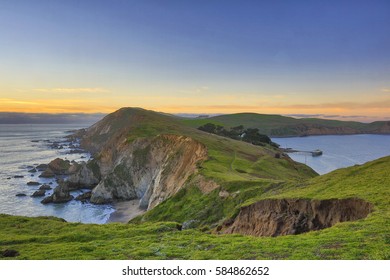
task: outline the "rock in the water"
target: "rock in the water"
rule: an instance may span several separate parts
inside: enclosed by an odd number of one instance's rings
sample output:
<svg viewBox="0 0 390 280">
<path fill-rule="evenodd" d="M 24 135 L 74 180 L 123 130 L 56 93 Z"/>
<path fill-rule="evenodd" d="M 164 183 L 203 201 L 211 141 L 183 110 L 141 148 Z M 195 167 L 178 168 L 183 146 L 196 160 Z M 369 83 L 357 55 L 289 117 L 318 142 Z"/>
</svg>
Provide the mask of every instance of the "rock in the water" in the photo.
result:
<svg viewBox="0 0 390 280">
<path fill-rule="evenodd" d="M 15 175 L 14 178 L 24 178 L 24 176 L 22 175 Z"/>
<path fill-rule="evenodd" d="M 63 145 L 60 144 L 62 143 L 57 142 L 53 142 L 49 147 L 53 149 L 63 149 Z"/>
<path fill-rule="evenodd" d="M 40 202 L 43 204 L 53 203 L 53 197 L 51 196 L 49 196 L 45 198 Z"/>
<path fill-rule="evenodd" d="M 35 181 L 31 181 L 27 182 L 27 185 L 30 186 L 36 186 L 40 185 L 40 183 Z"/>
<path fill-rule="evenodd" d="M 30 173 L 34 173 L 38 171 L 34 168 L 31 169 L 27 171 Z"/>
<path fill-rule="evenodd" d="M 99 167 L 96 161 L 90 161 L 87 163 L 83 162 L 80 164 L 78 164 L 74 167 L 78 170 L 67 179 L 66 184 L 67 184 L 69 189 L 73 190 L 83 188 L 92 188 L 94 187 L 100 182 L 101 176 Z"/>
<path fill-rule="evenodd" d="M 45 184 L 44 184 L 40 186 L 39 190 L 51 190 L 52 189 L 49 185 Z"/>
<path fill-rule="evenodd" d="M 51 203 L 64 203 L 69 201 L 73 199 L 74 198 L 71 194 L 70 196 L 69 190 L 63 182 L 62 180 L 59 185 L 55 188 L 53 193 L 52 195 L 47 197 L 40 202 L 44 204 Z"/>
<path fill-rule="evenodd" d="M 3 251 L 0 251 L 1 256 L 4 257 L 15 257 L 19 255 L 19 252 L 15 250 L 11 249 L 7 249 Z"/>
<path fill-rule="evenodd" d="M 73 149 L 69 151 L 69 155 L 70 154 L 85 153 L 85 151 L 81 149 Z"/>
<path fill-rule="evenodd" d="M 32 197 L 40 197 L 45 196 L 45 190 L 38 190 L 34 192 L 31 196 Z"/>
<path fill-rule="evenodd" d="M 38 176 L 40 177 L 45 178 L 51 178 L 55 177 L 55 175 L 53 171 L 49 168 L 46 169 L 46 170 L 41 173 L 42 174 Z"/>
<path fill-rule="evenodd" d="M 50 168 L 53 172 L 54 174 L 59 175 L 69 175 L 68 170 L 70 167 L 70 163 L 68 160 L 64 160 L 59 158 L 56 158 L 48 164 L 48 168 Z"/>
<path fill-rule="evenodd" d="M 23 197 L 27 195 L 23 193 L 19 193 L 15 195 L 18 197 Z"/>
<path fill-rule="evenodd" d="M 74 199 L 82 202 L 86 202 L 87 201 L 91 198 L 92 192 L 90 191 L 88 192 L 84 192 L 86 193 L 81 194 Z"/>
<path fill-rule="evenodd" d="M 48 167 L 48 165 L 46 164 L 38 164 L 40 165 L 36 166 L 36 170 L 39 171 L 43 171 L 47 169 Z"/>
</svg>

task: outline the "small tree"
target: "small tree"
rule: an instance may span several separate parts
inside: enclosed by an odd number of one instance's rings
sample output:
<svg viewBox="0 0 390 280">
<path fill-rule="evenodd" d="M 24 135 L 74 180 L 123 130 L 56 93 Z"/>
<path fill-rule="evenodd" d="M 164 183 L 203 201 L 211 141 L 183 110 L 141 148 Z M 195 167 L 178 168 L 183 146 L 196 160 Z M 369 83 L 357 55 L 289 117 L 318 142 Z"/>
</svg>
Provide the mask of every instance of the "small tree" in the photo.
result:
<svg viewBox="0 0 390 280">
<path fill-rule="evenodd" d="M 216 130 L 217 128 L 215 124 L 211 123 L 208 123 L 204 125 L 199 127 L 198 129 L 206 132 L 216 134 Z"/>
<path fill-rule="evenodd" d="M 256 145 L 271 144 L 272 141 L 271 140 L 267 135 L 260 134 L 258 129 L 256 128 L 249 128 L 244 131 L 243 141 L 245 141 L 253 144 Z"/>
</svg>

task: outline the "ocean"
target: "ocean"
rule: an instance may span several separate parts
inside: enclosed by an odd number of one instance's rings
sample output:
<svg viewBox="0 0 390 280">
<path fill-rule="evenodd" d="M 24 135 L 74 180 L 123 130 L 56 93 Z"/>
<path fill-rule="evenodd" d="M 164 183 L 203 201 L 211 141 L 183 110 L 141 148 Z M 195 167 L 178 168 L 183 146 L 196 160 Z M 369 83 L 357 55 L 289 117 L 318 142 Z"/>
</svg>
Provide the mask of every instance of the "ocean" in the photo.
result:
<svg viewBox="0 0 390 280">
<path fill-rule="evenodd" d="M 95 205 L 74 200 L 64 204 L 48 204 L 44 205 L 40 203 L 43 197 L 31 197 L 30 195 L 40 187 L 38 186 L 28 186 L 27 181 L 34 181 L 50 184 L 53 189 L 57 184 L 54 179 L 38 178 L 39 173 L 29 173 L 28 171 L 33 167 L 39 164 L 47 164 L 52 160 L 58 157 L 64 159 L 80 161 L 89 159 L 90 154 L 69 154 L 69 148 L 59 149 L 54 149 L 49 146 L 54 142 L 59 142 L 64 141 L 64 137 L 69 134 L 71 130 L 87 127 L 90 125 L 64 124 L 56 125 L 50 124 L 16 125 L 0 124 L 0 213 L 25 216 L 54 216 L 62 218 L 70 222 L 93 223 L 101 224 L 107 222 L 110 216 L 115 210 L 112 205 Z M 71 193 L 75 197 L 84 191 L 76 191 Z M 26 194 L 26 196 L 15 196 L 21 193 Z M 46 195 L 50 195 L 53 190 L 46 192 Z"/>
<path fill-rule="evenodd" d="M 114 205 L 96 205 L 73 200 L 64 204 L 41 204 L 42 197 L 31 197 L 32 193 L 37 190 L 40 186 L 28 186 L 27 181 L 37 181 L 41 183 L 51 184 L 53 188 L 57 185 L 54 179 L 39 178 L 37 173 L 27 172 L 33 167 L 39 164 L 48 163 L 57 157 L 70 160 L 85 161 L 89 158 L 90 154 L 69 154 L 69 146 L 62 149 L 54 149 L 50 147 L 51 143 L 64 141 L 64 137 L 69 134 L 71 130 L 88 127 L 87 124 L 71 125 L 67 124 L 56 125 L 50 124 L 16 125 L 0 124 L 0 213 L 24 216 L 56 216 L 71 222 L 91 223 L 102 224 L 108 222 L 111 215 L 115 210 Z M 277 138 L 271 139 L 285 148 L 308 151 L 318 149 L 323 150 L 323 156 L 313 157 L 309 154 L 299 153 L 291 153 L 290 157 L 297 161 L 307 164 L 320 174 L 328 173 L 336 169 L 364 163 L 390 154 L 390 135 L 350 135 L 346 136 L 317 136 L 286 138 Z M 84 191 L 71 192 L 75 197 Z M 19 192 L 27 195 L 22 197 L 16 196 Z M 50 195 L 53 191 L 48 191 L 46 195 Z"/>
<path fill-rule="evenodd" d="M 317 149 L 323 150 L 323 155 L 315 157 L 308 153 L 288 153 L 293 160 L 306 164 L 320 174 L 325 174 L 337 169 L 365 163 L 382 157 L 390 155 L 390 135 L 365 135 L 339 135 L 317 136 L 282 138 L 273 138 L 272 140 L 280 145 L 281 148 L 290 148 L 301 151 L 313 151 Z"/>
</svg>

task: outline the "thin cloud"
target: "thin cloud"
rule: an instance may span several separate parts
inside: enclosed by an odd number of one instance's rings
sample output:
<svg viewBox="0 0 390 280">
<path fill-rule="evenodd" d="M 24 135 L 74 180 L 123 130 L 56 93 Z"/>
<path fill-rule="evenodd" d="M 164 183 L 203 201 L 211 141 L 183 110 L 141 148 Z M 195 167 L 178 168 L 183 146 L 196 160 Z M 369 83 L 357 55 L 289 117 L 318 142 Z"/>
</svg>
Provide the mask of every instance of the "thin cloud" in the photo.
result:
<svg viewBox="0 0 390 280">
<path fill-rule="evenodd" d="M 0 98 L 0 102 L 4 104 L 14 104 L 31 105 L 38 105 L 38 103 L 36 102 L 27 101 L 23 101 L 12 99 L 4 98 Z"/>
<path fill-rule="evenodd" d="M 386 100 L 381 102 L 377 102 L 359 103 L 355 102 L 333 103 L 311 104 L 300 104 L 285 106 L 280 106 L 280 108 L 297 109 L 351 109 L 369 109 L 390 108 L 390 100 Z"/>
<path fill-rule="evenodd" d="M 338 115 L 320 114 L 282 114 L 285 116 L 299 118 L 317 118 L 336 119 L 341 119 L 339 118 L 347 119 L 366 118 L 367 118 L 367 116 L 359 115 Z"/>
<path fill-rule="evenodd" d="M 390 93 L 390 89 L 388 88 L 382 88 L 381 91 L 383 92 Z"/>
<path fill-rule="evenodd" d="M 188 94 L 196 94 L 205 93 L 209 91 L 211 89 L 207 86 L 202 86 L 200 87 L 188 90 L 180 90 L 179 93 Z"/>
<path fill-rule="evenodd" d="M 100 88 L 38 88 L 33 90 L 37 92 L 48 93 L 71 93 L 69 94 L 76 93 L 109 93 L 110 91 L 106 89 Z"/>
</svg>

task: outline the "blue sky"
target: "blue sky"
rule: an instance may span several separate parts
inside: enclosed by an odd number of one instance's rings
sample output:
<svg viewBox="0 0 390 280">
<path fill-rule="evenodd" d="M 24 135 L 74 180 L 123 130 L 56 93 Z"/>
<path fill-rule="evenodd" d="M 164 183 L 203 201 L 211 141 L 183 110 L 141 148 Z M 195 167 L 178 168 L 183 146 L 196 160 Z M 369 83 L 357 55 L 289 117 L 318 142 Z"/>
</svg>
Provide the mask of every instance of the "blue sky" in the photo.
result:
<svg viewBox="0 0 390 280">
<path fill-rule="evenodd" d="M 228 113 L 244 111 L 285 114 L 333 114 L 343 116 L 362 115 L 374 119 L 387 119 L 390 114 L 390 1 L 120 1 L 14 1 L 0 2 L 0 104 L 0 111 L 37 112 L 110 112 L 123 106 L 136 106 L 168 112 L 201 113 Z"/>
</svg>

